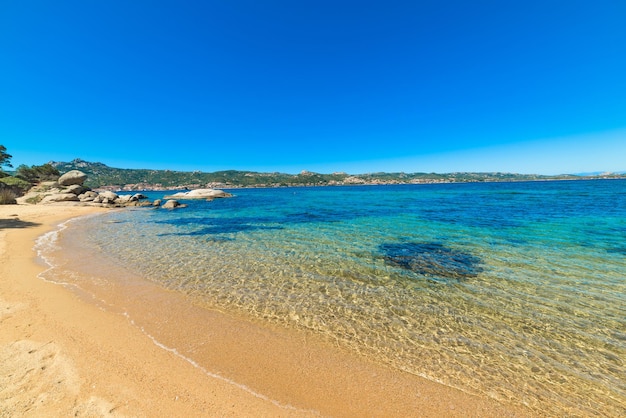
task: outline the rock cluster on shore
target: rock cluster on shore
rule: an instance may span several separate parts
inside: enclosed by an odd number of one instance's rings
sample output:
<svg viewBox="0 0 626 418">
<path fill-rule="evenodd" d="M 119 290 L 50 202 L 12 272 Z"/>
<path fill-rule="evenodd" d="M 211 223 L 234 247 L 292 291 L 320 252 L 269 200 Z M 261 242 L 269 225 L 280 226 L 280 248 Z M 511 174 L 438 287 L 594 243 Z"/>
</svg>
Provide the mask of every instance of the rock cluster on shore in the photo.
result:
<svg viewBox="0 0 626 418">
<path fill-rule="evenodd" d="M 107 191 L 98 193 L 88 188 L 83 185 L 88 176 L 84 173 L 77 170 L 72 170 L 61 176 L 57 181 L 51 182 L 44 182 L 34 187 L 24 196 L 18 199 L 18 203 L 48 204 L 62 202 L 74 202 L 88 205 L 108 207 L 137 206 L 147 206 L 152 204 L 146 201 L 146 196 L 139 194 L 121 196 L 113 192 Z"/>
<path fill-rule="evenodd" d="M 107 190 L 98 192 L 92 190 L 83 185 L 88 175 L 78 170 L 72 170 L 62 175 L 57 181 L 49 182 L 44 182 L 34 187 L 25 195 L 18 199 L 18 203 L 27 204 L 42 204 L 63 203 L 105 207 L 149 206 L 162 207 L 166 209 L 181 208 L 187 206 L 168 196 L 166 203 L 161 206 L 162 201 L 158 199 L 153 202 L 148 201 L 146 196 L 140 193 L 125 195 L 119 195 L 112 191 Z M 203 198 L 209 200 L 216 197 L 230 197 L 231 195 L 220 190 L 206 189 L 198 189 L 187 193 L 193 196 L 187 198 Z"/>
</svg>

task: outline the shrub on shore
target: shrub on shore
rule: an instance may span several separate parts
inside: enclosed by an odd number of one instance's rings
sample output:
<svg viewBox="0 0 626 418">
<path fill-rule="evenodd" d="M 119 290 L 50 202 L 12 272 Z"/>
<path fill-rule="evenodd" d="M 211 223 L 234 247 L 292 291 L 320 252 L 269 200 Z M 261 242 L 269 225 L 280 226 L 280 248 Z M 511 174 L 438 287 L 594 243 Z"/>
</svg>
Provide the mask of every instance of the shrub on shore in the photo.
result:
<svg viewBox="0 0 626 418">
<path fill-rule="evenodd" d="M 58 179 L 60 175 L 60 171 L 50 164 L 43 164 L 45 165 L 34 166 L 29 167 L 25 165 L 21 165 L 17 168 L 15 177 L 22 179 L 32 184 L 34 184 L 46 181 L 54 181 Z"/>
<path fill-rule="evenodd" d="M 26 192 L 33 186 L 28 182 L 18 178 L 10 176 L 7 176 L 0 178 L 0 205 L 11 204 L 16 204 L 16 198 L 23 195 Z"/>
<path fill-rule="evenodd" d="M 11 189 L 7 188 L 0 188 L 0 205 L 16 204 L 16 195 Z"/>
<path fill-rule="evenodd" d="M 6 177 L 0 178 L 0 182 L 9 188 L 18 190 L 22 193 L 28 191 L 32 187 L 32 183 L 17 177 L 10 176 Z"/>
</svg>

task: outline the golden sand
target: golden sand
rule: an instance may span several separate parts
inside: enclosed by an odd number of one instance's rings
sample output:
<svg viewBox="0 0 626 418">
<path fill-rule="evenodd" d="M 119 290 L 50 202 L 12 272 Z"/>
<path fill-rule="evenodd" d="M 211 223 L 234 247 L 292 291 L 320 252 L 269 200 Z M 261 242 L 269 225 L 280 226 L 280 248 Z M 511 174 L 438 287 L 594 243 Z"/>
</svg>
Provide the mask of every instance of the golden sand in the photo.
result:
<svg viewBox="0 0 626 418">
<path fill-rule="evenodd" d="M 147 324 L 155 313 L 178 319 L 165 326 L 160 324 L 156 343 L 152 333 L 141 329 L 126 315 L 99 306 L 60 285 L 44 281 L 37 276 L 47 268 L 37 261 L 33 247 L 37 238 L 67 219 L 106 210 L 90 207 L 9 205 L 0 207 L 0 416 L 46 416 L 255 417 L 333 416 L 340 417 L 464 417 L 529 416 L 530 412 L 524 408 L 470 395 L 455 389 L 374 363 L 306 334 L 264 325 L 231 315 L 194 306 L 182 295 L 164 290 L 148 282 L 142 283 L 142 292 L 129 292 L 122 286 L 108 289 L 105 296 L 117 306 L 132 306 L 129 316 Z M 185 339 L 191 334 L 196 341 L 206 335 L 206 343 L 190 352 L 168 350 L 167 347 L 185 347 Z"/>
</svg>

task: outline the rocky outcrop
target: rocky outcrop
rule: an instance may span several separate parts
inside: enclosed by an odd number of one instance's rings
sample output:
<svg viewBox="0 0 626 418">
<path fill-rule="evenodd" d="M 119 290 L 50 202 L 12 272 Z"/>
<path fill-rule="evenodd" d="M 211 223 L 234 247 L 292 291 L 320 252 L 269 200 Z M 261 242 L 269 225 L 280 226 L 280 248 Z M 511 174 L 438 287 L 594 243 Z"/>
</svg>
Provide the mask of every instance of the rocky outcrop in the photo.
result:
<svg viewBox="0 0 626 418">
<path fill-rule="evenodd" d="M 52 194 L 44 197 L 41 201 L 42 204 L 57 202 L 72 202 L 72 201 L 76 202 L 80 200 L 76 194 L 70 193 L 55 193 L 57 194 Z"/>
<path fill-rule="evenodd" d="M 146 195 L 140 193 L 121 195 L 109 190 L 97 192 L 82 185 L 87 176 L 78 170 L 74 170 L 65 174 L 56 182 L 44 182 L 34 187 L 24 196 L 17 201 L 22 204 L 51 204 L 84 205 L 114 208 L 132 206 L 161 207 L 161 199 L 150 202 Z M 206 189 L 201 189 L 189 192 L 191 199 L 210 199 L 218 197 L 227 197 L 231 195 L 220 190 Z M 174 199 L 169 199 L 162 207 L 166 209 L 183 208 L 187 206 Z"/>
<path fill-rule="evenodd" d="M 181 192 L 171 195 L 165 196 L 164 199 L 177 199 L 181 200 L 190 199 L 198 199 L 211 200 L 215 198 L 221 198 L 232 197 L 232 194 L 216 189 L 196 189 L 186 192 Z"/>
<path fill-rule="evenodd" d="M 166 202 L 166 203 L 162 205 L 162 208 L 167 209 L 183 208 L 187 206 L 183 204 L 182 204 L 176 200 L 172 199 L 171 199 Z"/>
<path fill-rule="evenodd" d="M 77 195 L 79 195 L 89 190 L 89 189 L 81 185 L 76 184 L 70 186 L 63 190 L 63 193 L 71 193 Z"/>
<path fill-rule="evenodd" d="M 82 186 L 84 182 L 87 178 L 86 174 L 78 170 L 71 170 L 60 177 L 56 182 L 61 186 L 81 185 Z"/>
<path fill-rule="evenodd" d="M 97 198 L 99 193 L 91 191 L 86 191 L 86 192 L 79 195 L 78 196 L 79 200 L 82 202 L 91 202 Z"/>
<path fill-rule="evenodd" d="M 100 192 L 99 195 L 103 200 L 105 199 L 109 201 L 109 202 L 113 202 L 120 197 L 119 196 L 119 195 L 111 191 L 103 191 L 105 192 Z"/>
<path fill-rule="evenodd" d="M 109 207 L 138 206 L 150 206 L 151 202 L 144 201 L 148 198 L 142 194 L 126 195 L 120 196 L 112 191 L 104 191 L 100 193 L 93 191 L 82 185 L 87 178 L 86 174 L 77 170 L 73 170 L 60 177 L 58 181 L 54 182 L 45 182 L 34 187 L 24 196 L 20 198 L 19 203 L 25 204 L 38 204 L 69 203 Z"/>
</svg>

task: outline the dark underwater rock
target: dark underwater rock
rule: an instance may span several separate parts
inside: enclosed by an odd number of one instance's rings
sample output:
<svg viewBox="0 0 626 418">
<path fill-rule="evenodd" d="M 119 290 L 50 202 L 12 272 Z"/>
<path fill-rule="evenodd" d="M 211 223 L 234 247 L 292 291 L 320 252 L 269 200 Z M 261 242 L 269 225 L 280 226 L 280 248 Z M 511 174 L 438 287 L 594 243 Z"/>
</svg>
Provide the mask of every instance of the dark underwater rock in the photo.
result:
<svg viewBox="0 0 626 418">
<path fill-rule="evenodd" d="M 626 255 L 626 247 L 620 247 L 616 248 L 612 248 L 607 250 L 608 253 L 615 253 L 619 254 Z"/>
<path fill-rule="evenodd" d="M 410 270 L 421 275 L 460 279 L 477 276 L 482 271 L 479 258 L 471 254 L 447 247 L 439 243 L 423 243 L 409 242 L 407 243 L 393 243 L 383 244 L 379 246 L 379 250 L 388 264 Z"/>
</svg>

